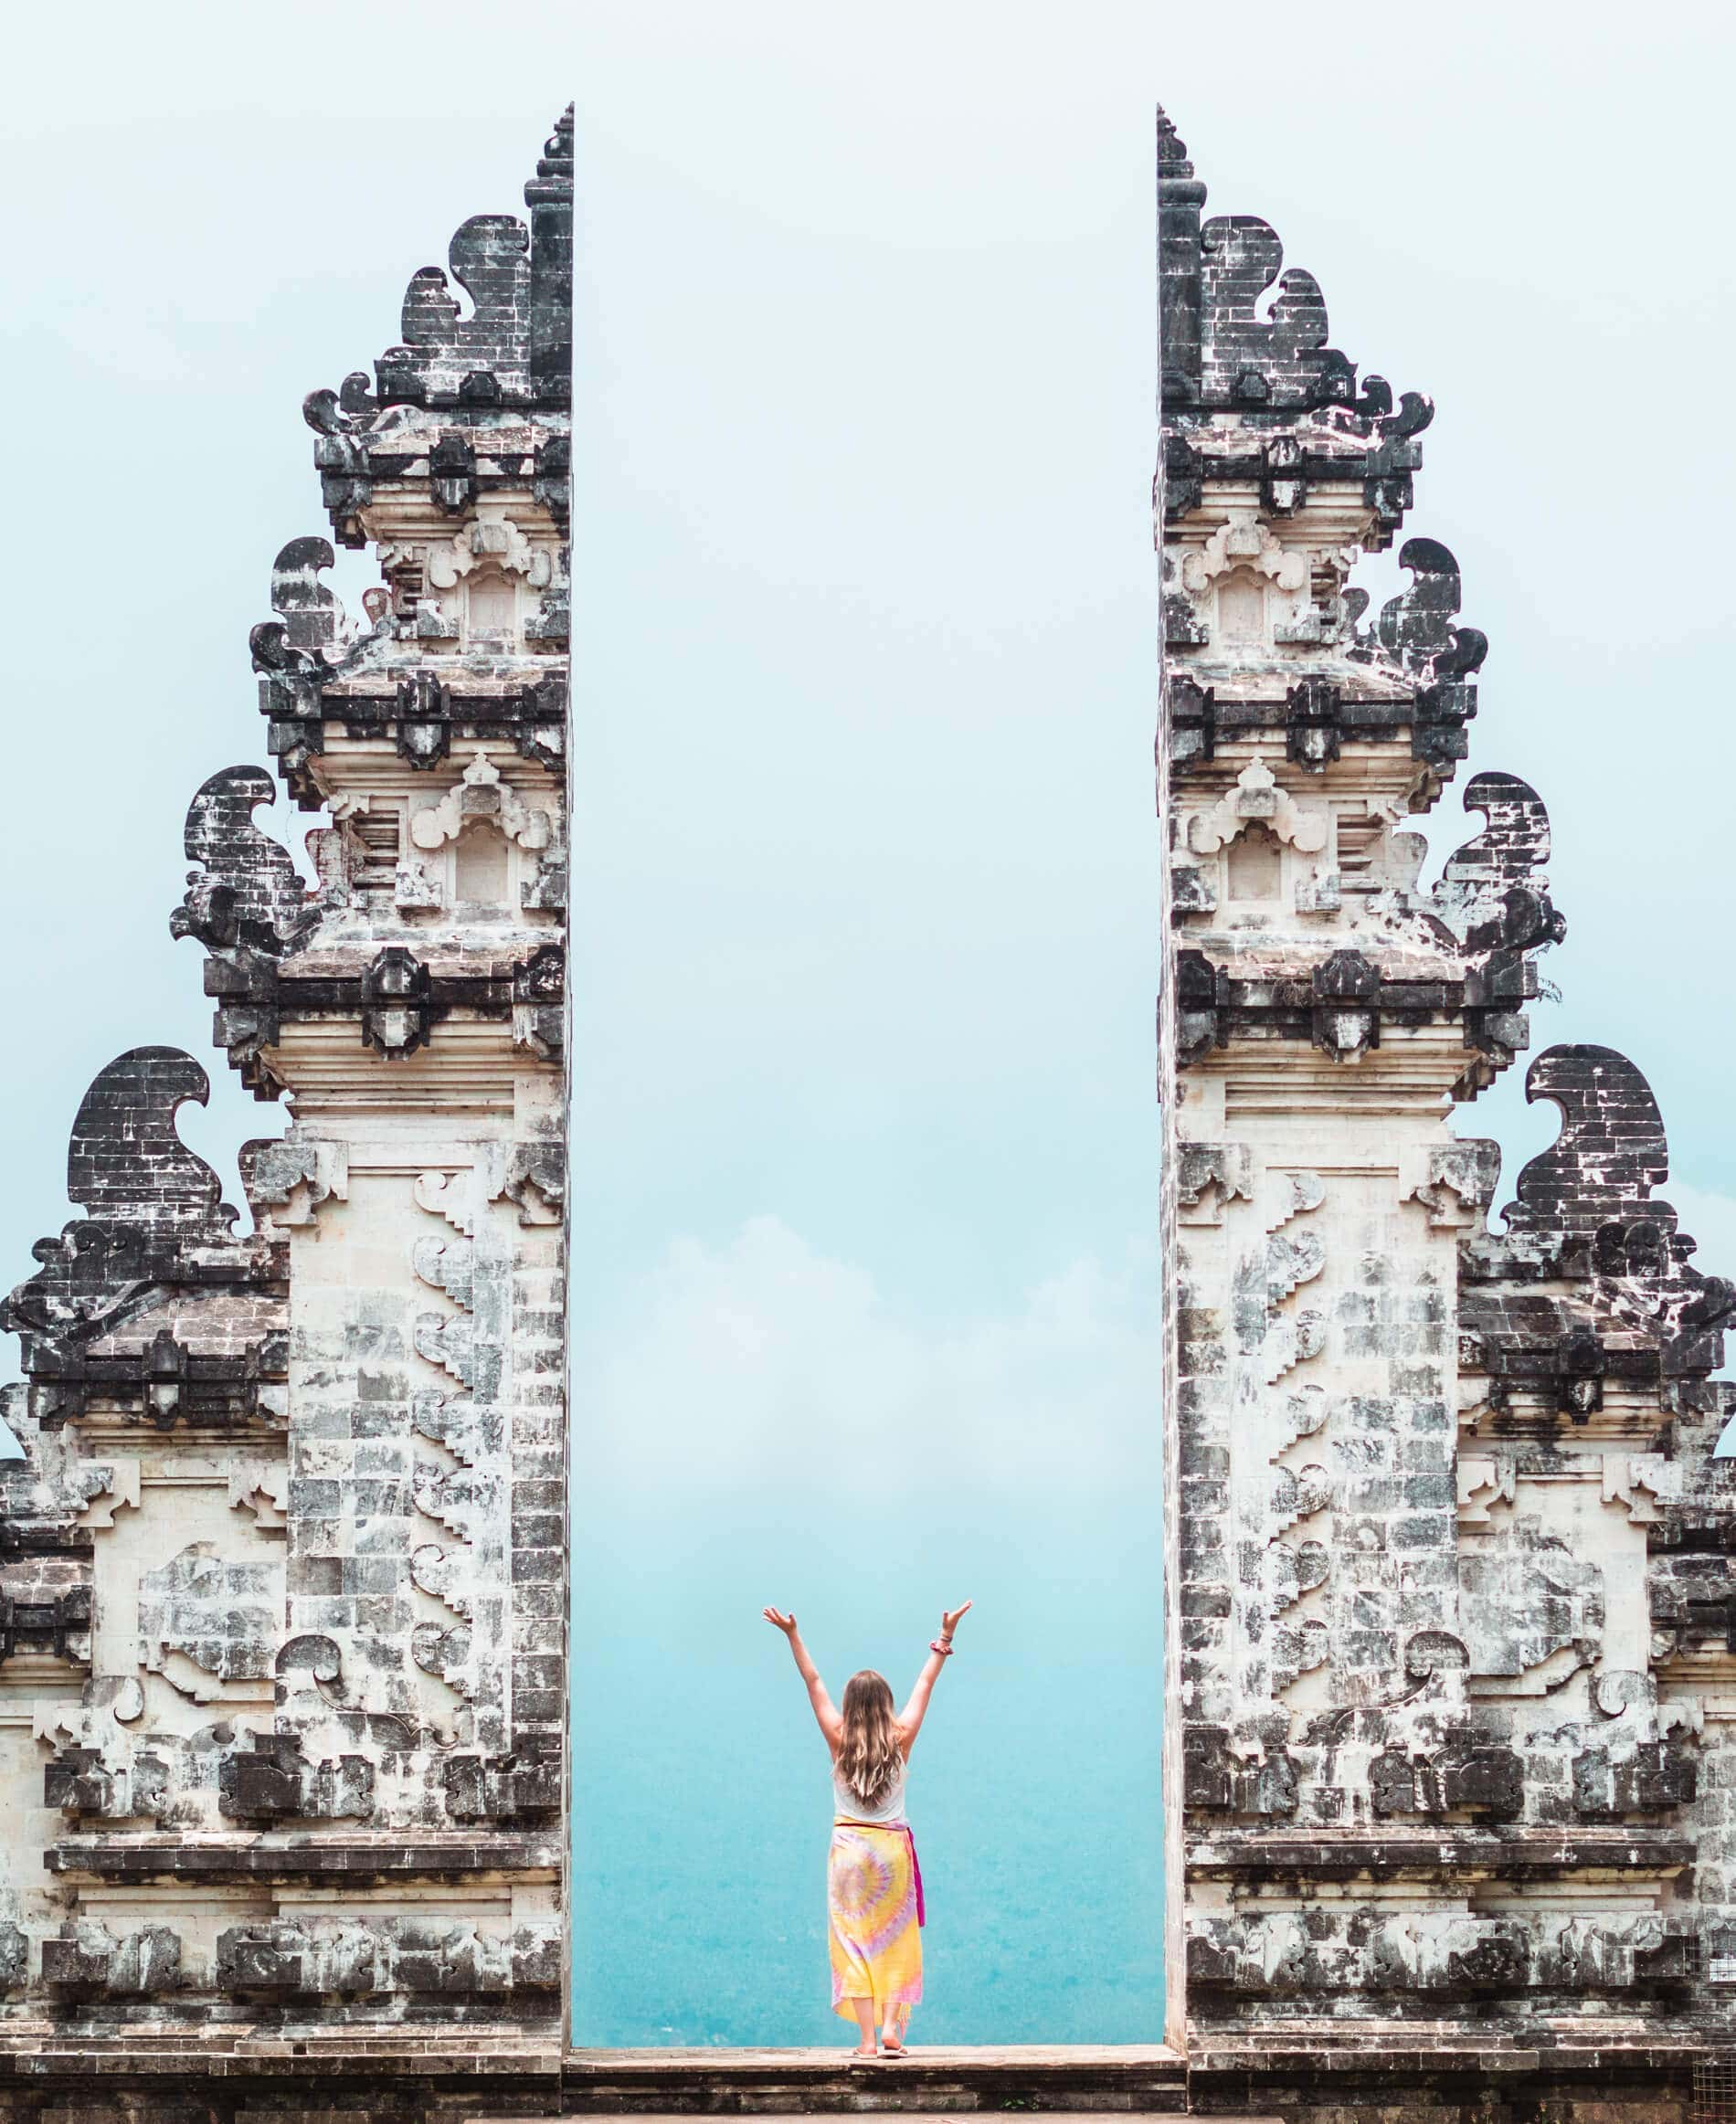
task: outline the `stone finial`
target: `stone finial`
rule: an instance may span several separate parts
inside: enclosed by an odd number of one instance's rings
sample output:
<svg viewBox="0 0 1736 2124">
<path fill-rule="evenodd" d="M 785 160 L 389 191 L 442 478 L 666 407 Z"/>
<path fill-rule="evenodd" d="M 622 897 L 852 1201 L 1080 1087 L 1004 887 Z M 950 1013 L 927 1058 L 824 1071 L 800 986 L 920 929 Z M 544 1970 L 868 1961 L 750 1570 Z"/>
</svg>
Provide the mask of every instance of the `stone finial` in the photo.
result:
<svg viewBox="0 0 1736 2124">
<path fill-rule="evenodd" d="M 1461 604 L 1461 570 L 1452 551 L 1434 539 L 1420 536 L 1407 539 L 1399 553 L 1400 565 L 1411 572 L 1413 580 L 1406 589 L 1383 606 L 1377 627 L 1379 644 L 1408 671 L 1428 683 L 1466 679 L 1479 670 L 1487 654 L 1487 638 L 1478 629 L 1452 625 Z"/>
<path fill-rule="evenodd" d="M 270 600 L 278 618 L 257 625 L 250 630 L 249 644 L 254 670 L 264 673 L 316 675 L 330 660 L 327 652 L 343 645 L 349 629 L 344 611 L 333 591 L 319 578 L 335 564 L 333 546 L 321 535 L 293 538 L 279 551 L 271 571 Z"/>
<path fill-rule="evenodd" d="M 1508 774 L 1487 772 L 1474 776 L 1464 792 L 1464 809 L 1485 816 L 1486 827 L 1448 858 L 1433 897 L 1435 909 L 1468 950 L 1523 950 L 1561 942 L 1566 934 L 1566 920 L 1549 899 L 1543 870 L 1551 851 L 1550 824 L 1545 806 L 1528 783 Z"/>
<path fill-rule="evenodd" d="M 84 1096 L 75 1119 L 69 1147 L 67 1191 L 98 1222 L 136 1226 L 162 1239 L 228 1239 L 237 1211 L 222 1202 L 217 1174 L 180 1141 L 175 1117 L 183 1104 L 208 1104 L 210 1087 L 206 1070 L 185 1051 L 167 1047 L 141 1047 L 122 1054 L 99 1073 Z"/>
<path fill-rule="evenodd" d="M 188 874 L 188 893 L 170 918 L 175 937 L 192 935 L 211 947 L 243 946 L 278 956 L 291 947 L 309 918 L 308 895 L 289 852 L 252 824 L 253 810 L 275 798 L 276 787 L 269 772 L 255 766 L 237 766 L 220 771 L 204 782 L 189 807 L 185 828 L 185 853 L 197 867 Z"/>
<path fill-rule="evenodd" d="M 1667 1147 L 1661 1115 L 1646 1079 L 1632 1062 L 1615 1051 L 1594 1045 L 1557 1045 L 1538 1055 L 1526 1076 L 1527 1102 L 1549 1101 L 1561 1112 L 1562 1126 L 1556 1142 L 1524 1166 L 1517 1181 L 1517 1199 L 1505 1211 L 1509 1231 L 1540 1230 L 1588 1235 L 1607 1223 L 1667 1215 L 1672 1230 L 1676 1217 L 1667 1205 L 1649 1200 L 1655 1189 L 1667 1178 Z"/>
</svg>

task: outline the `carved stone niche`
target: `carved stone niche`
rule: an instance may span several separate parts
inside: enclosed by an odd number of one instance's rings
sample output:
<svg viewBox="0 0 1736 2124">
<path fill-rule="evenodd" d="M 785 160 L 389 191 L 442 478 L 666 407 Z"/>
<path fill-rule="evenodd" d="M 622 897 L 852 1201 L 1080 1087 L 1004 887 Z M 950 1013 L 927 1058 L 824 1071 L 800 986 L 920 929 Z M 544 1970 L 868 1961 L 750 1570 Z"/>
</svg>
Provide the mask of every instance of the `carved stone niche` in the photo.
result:
<svg viewBox="0 0 1736 2124">
<path fill-rule="evenodd" d="M 480 748 L 458 782 L 440 798 L 420 803 L 409 815 L 409 839 L 435 861 L 422 864 L 408 857 L 401 867 L 397 901 L 401 909 L 456 905 L 508 912 L 511 905 L 512 847 L 522 851 L 530 872 L 521 886 L 519 903 L 526 907 L 546 904 L 549 897 L 539 890 L 545 855 L 559 857 L 554 824 L 547 811 L 527 804 Z M 563 891 L 553 896 L 556 907 L 564 903 Z"/>
<path fill-rule="evenodd" d="M 1182 556 L 1181 584 L 1201 617 L 1211 623 L 1211 639 L 1226 651 L 1262 648 L 1272 639 L 1275 624 L 1281 637 L 1292 632 L 1307 613 L 1309 569 L 1307 553 L 1286 547 L 1253 511 L 1234 512 L 1204 544 Z"/>
<path fill-rule="evenodd" d="M 1262 824 L 1250 823 L 1229 846 L 1224 858 L 1224 872 L 1228 900 L 1240 903 L 1276 903 L 1282 896 L 1283 871 L 1282 846 L 1274 833 Z"/>
<path fill-rule="evenodd" d="M 548 546 L 535 544 L 509 517 L 474 518 L 458 530 L 450 540 L 430 544 L 421 555 L 426 590 L 418 609 L 418 635 L 424 639 L 461 639 L 466 646 L 515 650 L 524 635 L 546 639 L 549 622 L 536 611 L 537 594 L 558 592 L 556 555 Z M 415 549 L 384 548 L 381 561 L 388 569 L 415 561 Z"/>
</svg>

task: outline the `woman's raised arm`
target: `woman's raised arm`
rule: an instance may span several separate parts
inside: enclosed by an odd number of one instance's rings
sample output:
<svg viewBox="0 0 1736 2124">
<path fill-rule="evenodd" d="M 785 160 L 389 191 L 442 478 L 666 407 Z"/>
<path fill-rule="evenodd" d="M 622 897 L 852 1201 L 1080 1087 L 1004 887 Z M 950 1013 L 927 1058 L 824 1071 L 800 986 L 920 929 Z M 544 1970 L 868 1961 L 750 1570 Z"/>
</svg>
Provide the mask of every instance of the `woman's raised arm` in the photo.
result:
<svg viewBox="0 0 1736 2124">
<path fill-rule="evenodd" d="M 907 1758 L 924 1720 L 934 1685 L 952 1648 L 952 1637 L 958 1622 L 974 1602 L 967 1601 L 959 1609 L 944 1612 L 939 1637 L 931 1643 L 929 1654 L 897 1724 L 904 1751 Z"/>
<path fill-rule="evenodd" d="M 806 1688 L 818 1723 L 830 1749 L 835 1756 L 842 1736 L 842 1722 L 802 1640 L 793 1613 L 784 1615 L 771 1606 L 761 1611 L 765 1619 L 785 1634 Z"/>
</svg>

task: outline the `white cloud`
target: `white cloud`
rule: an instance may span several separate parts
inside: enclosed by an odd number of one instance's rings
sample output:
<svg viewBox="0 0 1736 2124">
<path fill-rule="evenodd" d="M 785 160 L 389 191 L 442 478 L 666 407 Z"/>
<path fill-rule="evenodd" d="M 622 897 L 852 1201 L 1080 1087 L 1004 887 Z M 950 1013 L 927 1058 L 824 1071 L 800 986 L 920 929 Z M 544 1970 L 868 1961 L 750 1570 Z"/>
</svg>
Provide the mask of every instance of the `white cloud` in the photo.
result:
<svg viewBox="0 0 1736 2124">
<path fill-rule="evenodd" d="M 1159 1340 L 1154 1253 L 1136 1246 L 1117 1268 L 1081 1259 L 1037 1286 L 1007 1316 L 938 1326 L 899 1316 L 863 1268 L 825 1257 L 776 1216 L 757 1216 L 719 1248 L 682 1238 L 576 1349 L 575 1407 L 580 1461 L 660 1486 L 680 1480 L 705 1487 L 834 1479 L 845 1455 L 884 1459 L 906 1477 L 1074 1487 L 1127 1478 L 1129 1447 L 1155 1452 L 1159 1415 Z"/>
</svg>

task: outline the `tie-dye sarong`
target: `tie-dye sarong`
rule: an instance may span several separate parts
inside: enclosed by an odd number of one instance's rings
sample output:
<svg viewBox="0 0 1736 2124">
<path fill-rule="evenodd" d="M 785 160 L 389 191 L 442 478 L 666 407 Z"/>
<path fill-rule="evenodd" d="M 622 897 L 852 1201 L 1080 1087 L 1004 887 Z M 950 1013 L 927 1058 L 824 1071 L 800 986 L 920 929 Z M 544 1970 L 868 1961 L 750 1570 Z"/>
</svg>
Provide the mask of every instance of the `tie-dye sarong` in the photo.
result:
<svg viewBox="0 0 1736 2124">
<path fill-rule="evenodd" d="M 872 1997 L 877 2022 L 888 2034 L 900 2035 L 910 2011 L 922 1998 L 922 1951 L 918 1916 L 918 1886 L 912 1837 L 906 1828 L 872 1825 L 840 1820 L 834 1823 L 828 1868 L 829 1941 L 833 2010 L 845 2019 L 855 2019 L 852 2000 Z"/>
</svg>

